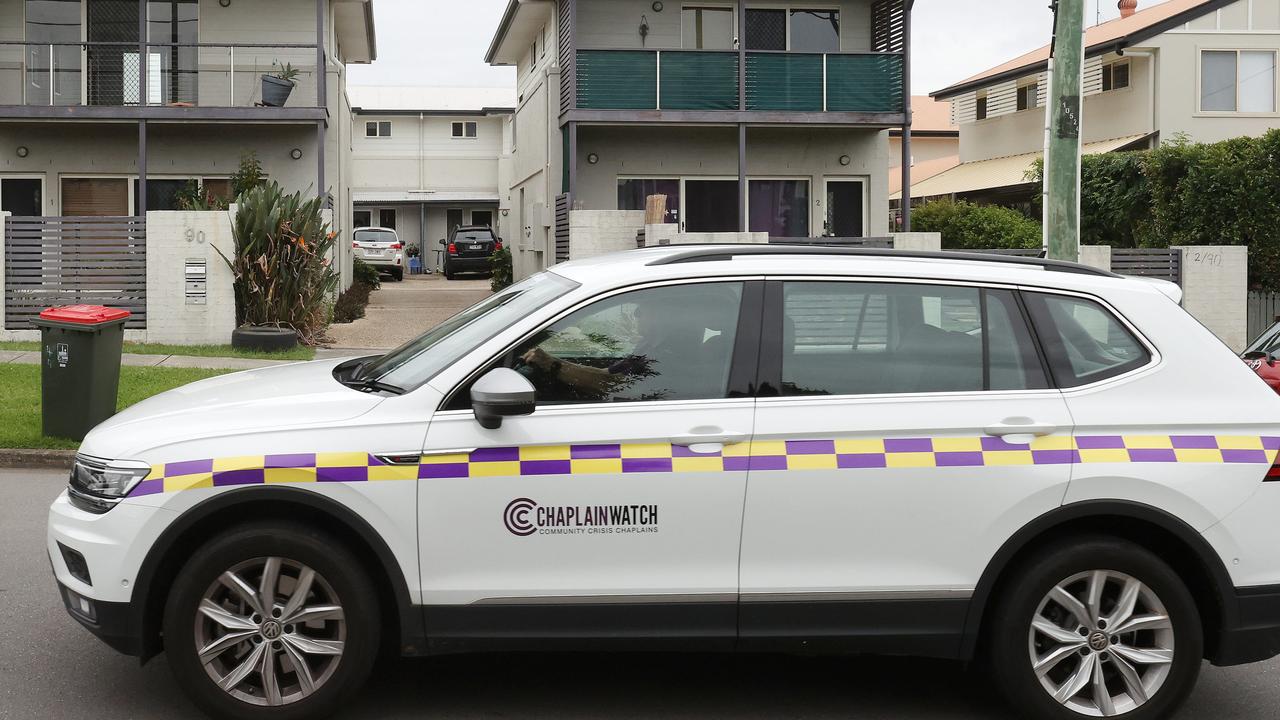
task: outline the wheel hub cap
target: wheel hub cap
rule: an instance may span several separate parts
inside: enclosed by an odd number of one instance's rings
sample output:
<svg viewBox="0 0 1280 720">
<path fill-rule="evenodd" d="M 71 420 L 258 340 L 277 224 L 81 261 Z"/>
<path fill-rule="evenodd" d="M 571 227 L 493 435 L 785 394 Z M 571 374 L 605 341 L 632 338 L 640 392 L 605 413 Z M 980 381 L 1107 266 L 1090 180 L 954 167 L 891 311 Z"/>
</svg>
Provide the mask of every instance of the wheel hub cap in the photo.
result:
<svg viewBox="0 0 1280 720">
<path fill-rule="evenodd" d="M 1125 714 L 1147 703 L 1160 690 L 1170 674 L 1174 657 L 1174 630 L 1168 612 L 1153 590 L 1138 580 L 1121 572 L 1098 570 L 1073 575 L 1054 586 L 1042 600 L 1033 617 L 1028 636 L 1029 657 L 1033 672 L 1045 691 L 1061 705 L 1083 716 L 1104 717 Z"/>
<path fill-rule="evenodd" d="M 346 624 L 343 607 L 334 591 L 321 575 L 301 563 L 278 557 L 266 557 L 241 563 L 223 573 L 204 593 L 194 621 L 196 652 L 210 679 L 225 692 L 243 702 L 254 705 L 275 706 L 291 704 L 308 697 L 333 676 L 345 650 Z"/>
</svg>

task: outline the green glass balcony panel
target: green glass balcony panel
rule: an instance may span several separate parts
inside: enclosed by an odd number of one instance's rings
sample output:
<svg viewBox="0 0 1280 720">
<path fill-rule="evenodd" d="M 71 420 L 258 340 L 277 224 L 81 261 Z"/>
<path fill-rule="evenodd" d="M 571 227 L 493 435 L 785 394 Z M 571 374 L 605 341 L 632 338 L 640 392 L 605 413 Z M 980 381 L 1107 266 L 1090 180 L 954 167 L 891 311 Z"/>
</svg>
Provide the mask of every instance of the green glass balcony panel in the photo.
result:
<svg viewBox="0 0 1280 720">
<path fill-rule="evenodd" d="M 827 55 L 827 110 L 834 112 L 871 112 L 900 113 L 904 111 L 903 83 L 903 59 L 901 55 L 882 54 L 838 55 Z"/>
<path fill-rule="evenodd" d="M 663 51 L 661 55 L 661 109 L 666 110 L 738 110 L 738 56 L 733 52 Z"/>
<path fill-rule="evenodd" d="M 656 110 L 657 88 L 657 54 L 651 51 L 580 50 L 577 54 L 576 72 L 577 76 L 578 107 L 583 109 L 604 110 L 634 109 L 639 110 Z"/>
<path fill-rule="evenodd" d="M 823 111 L 823 55 L 817 54 L 762 53 L 748 53 L 746 61 L 746 102 L 748 111 Z"/>
</svg>

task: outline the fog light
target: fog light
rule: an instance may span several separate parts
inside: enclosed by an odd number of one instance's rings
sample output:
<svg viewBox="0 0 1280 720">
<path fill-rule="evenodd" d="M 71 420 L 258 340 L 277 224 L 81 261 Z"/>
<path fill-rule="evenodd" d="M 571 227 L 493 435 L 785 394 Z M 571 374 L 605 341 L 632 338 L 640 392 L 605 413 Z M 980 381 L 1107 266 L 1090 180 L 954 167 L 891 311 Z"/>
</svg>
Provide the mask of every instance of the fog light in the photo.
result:
<svg viewBox="0 0 1280 720">
<path fill-rule="evenodd" d="M 67 606 L 70 611 L 86 619 L 91 622 L 96 622 L 96 610 L 93 601 L 78 594 L 68 588 L 63 587 Z"/>
</svg>

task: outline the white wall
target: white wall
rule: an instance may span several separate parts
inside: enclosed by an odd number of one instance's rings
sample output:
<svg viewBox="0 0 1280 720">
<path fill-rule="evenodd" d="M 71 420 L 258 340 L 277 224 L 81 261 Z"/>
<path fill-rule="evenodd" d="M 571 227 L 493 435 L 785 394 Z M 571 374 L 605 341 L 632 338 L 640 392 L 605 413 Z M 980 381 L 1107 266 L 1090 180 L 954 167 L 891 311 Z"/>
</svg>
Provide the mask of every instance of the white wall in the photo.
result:
<svg viewBox="0 0 1280 720">
<path fill-rule="evenodd" d="M 357 191 L 375 189 L 454 191 L 459 190 L 476 190 L 495 193 L 499 184 L 499 163 L 504 158 L 503 116 L 467 116 L 384 115 L 362 112 L 356 115 L 353 130 L 353 186 Z M 366 138 L 366 122 L 392 122 L 392 137 Z M 477 122 L 477 138 L 452 138 L 453 122 Z"/>
<path fill-rule="evenodd" d="M 235 323 L 234 275 L 215 249 L 233 258 L 235 245 L 232 230 L 232 218 L 228 212 L 149 212 L 147 216 L 147 342 L 189 345 L 229 343 Z M 188 304 L 185 268 L 188 260 L 205 260 L 207 273 L 206 304 Z"/>
<path fill-rule="evenodd" d="M 1184 294 L 1183 307 L 1237 353 L 1247 346 L 1248 248 L 1243 246 L 1186 246 L 1182 248 L 1182 286 Z"/>
</svg>

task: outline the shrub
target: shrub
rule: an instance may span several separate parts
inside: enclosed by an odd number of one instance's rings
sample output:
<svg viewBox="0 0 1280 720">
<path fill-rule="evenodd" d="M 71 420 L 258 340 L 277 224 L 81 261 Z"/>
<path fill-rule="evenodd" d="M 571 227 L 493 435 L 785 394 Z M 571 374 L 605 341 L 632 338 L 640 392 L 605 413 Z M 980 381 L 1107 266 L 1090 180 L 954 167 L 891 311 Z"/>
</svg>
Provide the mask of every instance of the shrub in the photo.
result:
<svg viewBox="0 0 1280 720">
<path fill-rule="evenodd" d="M 513 260 L 510 250 L 505 247 L 493 254 L 490 259 L 492 269 L 491 282 L 491 291 L 498 292 L 513 284 Z"/>
<path fill-rule="evenodd" d="M 372 266 L 364 262 L 360 258 L 355 258 L 353 268 L 353 283 L 367 285 L 370 291 L 380 288 L 380 278 L 376 269 Z"/>
<path fill-rule="evenodd" d="M 237 200 L 242 194 L 263 186 L 267 182 L 264 170 L 254 151 L 249 151 L 242 154 L 237 172 L 231 176 L 232 193 Z"/>
<path fill-rule="evenodd" d="M 208 191 L 197 180 L 193 179 L 188 181 L 187 185 L 175 193 L 175 200 L 179 209 L 186 211 L 225 211 L 228 207 L 228 201 Z"/>
<path fill-rule="evenodd" d="M 349 323 L 364 317 L 372 288 L 364 283 L 357 282 L 340 294 L 333 308 L 333 323 Z"/>
<path fill-rule="evenodd" d="M 222 257 L 233 271 L 238 325 L 289 327 L 297 331 L 300 341 L 312 346 L 319 341 L 328 322 L 328 302 L 340 280 L 332 268 L 330 258 L 336 236 L 322 219 L 323 198 L 303 199 L 301 193 L 286 194 L 276 182 L 249 190 L 241 196 L 234 226 L 235 250 L 233 258 Z"/>
<path fill-rule="evenodd" d="M 916 231 L 942 233 L 942 248 L 951 249 L 1038 248 L 1042 246 L 1042 233 L 1040 224 L 1015 210 L 998 206 L 978 205 L 964 201 L 936 200 L 912 210 L 912 229 Z"/>
</svg>

